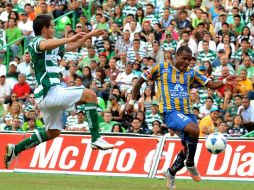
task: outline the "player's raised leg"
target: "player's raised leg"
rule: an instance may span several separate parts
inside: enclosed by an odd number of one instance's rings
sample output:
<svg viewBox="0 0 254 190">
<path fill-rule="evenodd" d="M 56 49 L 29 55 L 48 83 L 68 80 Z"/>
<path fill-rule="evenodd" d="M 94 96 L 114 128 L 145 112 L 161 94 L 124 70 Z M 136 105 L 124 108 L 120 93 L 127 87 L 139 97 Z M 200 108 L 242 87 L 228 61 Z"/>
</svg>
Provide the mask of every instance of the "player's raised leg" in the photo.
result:
<svg viewBox="0 0 254 190">
<path fill-rule="evenodd" d="M 52 139 L 60 135 L 61 131 L 57 129 L 50 129 L 46 131 L 39 131 L 35 130 L 35 133 L 30 136 L 30 137 L 25 139 L 18 144 L 17 145 L 11 144 L 7 144 L 6 149 L 6 153 L 4 158 L 5 166 L 8 169 L 10 165 L 10 164 L 16 157 L 19 153 L 23 151 L 34 147 L 44 142 Z"/>
<path fill-rule="evenodd" d="M 94 91 L 93 91 L 89 89 L 84 89 L 83 92 L 82 96 L 78 104 L 85 104 L 85 109 L 86 115 L 90 130 L 92 138 L 91 143 L 91 148 L 95 149 L 99 149 L 104 150 L 111 149 L 115 146 L 111 144 L 110 144 L 103 139 L 101 137 L 99 133 L 98 112 L 97 114 L 97 97 Z"/>
</svg>

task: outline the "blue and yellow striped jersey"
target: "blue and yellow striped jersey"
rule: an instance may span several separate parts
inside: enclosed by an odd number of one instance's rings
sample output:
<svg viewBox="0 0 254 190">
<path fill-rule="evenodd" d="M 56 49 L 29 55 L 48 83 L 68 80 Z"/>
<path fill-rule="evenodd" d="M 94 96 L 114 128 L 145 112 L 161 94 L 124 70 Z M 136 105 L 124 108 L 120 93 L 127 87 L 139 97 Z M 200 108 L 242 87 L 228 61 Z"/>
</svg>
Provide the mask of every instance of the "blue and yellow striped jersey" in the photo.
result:
<svg viewBox="0 0 254 190">
<path fill-rule="evenodd" d="M 182 113 L 187 114 L 193 114 L 190 106 L 189 96 L 190 96 L 189 92 L 192 85 L 196 84 L 205 85 L 208 80 L 202 73 L 198 71 L 193 69 L 189 69 L 185 72 L 181 72 L 176 68 L 169 63 L 161 63 L 152 67 L 148 70 L 143 73 L 142 76 L 145 80 L 150 79 L 154 80 L 158 86 L 158 90 L 159 104 L 160 112 L 162 113 L 166 111 L 172 111 L 176 110 Z"/>
</svg>

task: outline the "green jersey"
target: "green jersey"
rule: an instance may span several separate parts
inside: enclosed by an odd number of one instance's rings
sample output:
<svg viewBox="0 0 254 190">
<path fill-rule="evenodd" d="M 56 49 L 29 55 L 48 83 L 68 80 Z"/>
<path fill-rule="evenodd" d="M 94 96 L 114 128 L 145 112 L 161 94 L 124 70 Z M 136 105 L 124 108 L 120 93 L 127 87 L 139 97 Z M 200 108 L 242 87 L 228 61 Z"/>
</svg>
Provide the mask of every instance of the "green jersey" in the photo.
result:
<svg viewBox="0 0 254 190">
<path fill-rule="evenodd" d="M 38 85 L 35 90 L 34 92 L 37 103 L 38 102 L 42 101 L 42 100 L 47 94 L 49 90 L 52 86 L 60 85 L 60 70 L 58 66 L 57 60 L 58 56 L 63 57 L 65 48 L 65 44 L 59 47 L 52 50 L 42 51 L 39 49 L 39 45 L 41 41 L 46 40 L 42 37 L 40 36 L 36 36 L 38 37 L 33 38 L 29 44 L 28 49 L 29 52 L 31 56 L 32 62 L 31 66 L 35 73 L 35 78 Z"/>
</svg>

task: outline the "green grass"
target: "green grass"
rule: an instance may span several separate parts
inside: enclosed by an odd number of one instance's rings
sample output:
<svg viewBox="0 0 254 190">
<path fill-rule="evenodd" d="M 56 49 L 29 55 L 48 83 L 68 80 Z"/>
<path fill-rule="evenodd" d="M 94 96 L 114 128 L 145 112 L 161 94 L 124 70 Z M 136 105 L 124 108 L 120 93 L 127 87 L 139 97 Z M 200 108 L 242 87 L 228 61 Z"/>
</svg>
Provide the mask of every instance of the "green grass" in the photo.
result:
<svg viewBox="0 0 254 190">
<path fill-rule="evenodd" d="M 118 177 L 111 177 L 91 176 L 71 175 L 49 174 L 38 174 L 16 173 L 0 173 L 0 190 L 160 190 L 167 189 L 165 186 L 165 181 L 161 179 L 138 178 Z M 208 181 L 204 180 L 200 183 L 196 183 L 191 180 L 176 180 L 177 190 L 254 190 L 254 182 L 246 182 L 216 181 Z"/>
</svg>

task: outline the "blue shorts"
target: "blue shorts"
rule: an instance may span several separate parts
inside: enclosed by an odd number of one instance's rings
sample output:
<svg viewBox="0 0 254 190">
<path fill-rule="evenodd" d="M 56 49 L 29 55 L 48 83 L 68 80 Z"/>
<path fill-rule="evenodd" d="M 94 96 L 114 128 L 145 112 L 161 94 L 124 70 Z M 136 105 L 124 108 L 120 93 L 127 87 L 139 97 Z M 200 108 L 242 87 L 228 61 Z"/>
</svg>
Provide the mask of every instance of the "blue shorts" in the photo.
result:
<svg viewBox="0 0 254 190">
<path fill-rule="evenodd" d="M 164 112 L 164 119 L 167 126 L 169 128 L 175 131 L 176 132 L 178 132 L 182 140 L 183 140 L 184 136 L 184 129 L 186 125 L 192 122 L 193 123 L 198 124 L 196 116 L 193 114 L 184 114 L 178 111 L 167 111 L 169 112 Z"/>
</svg>

